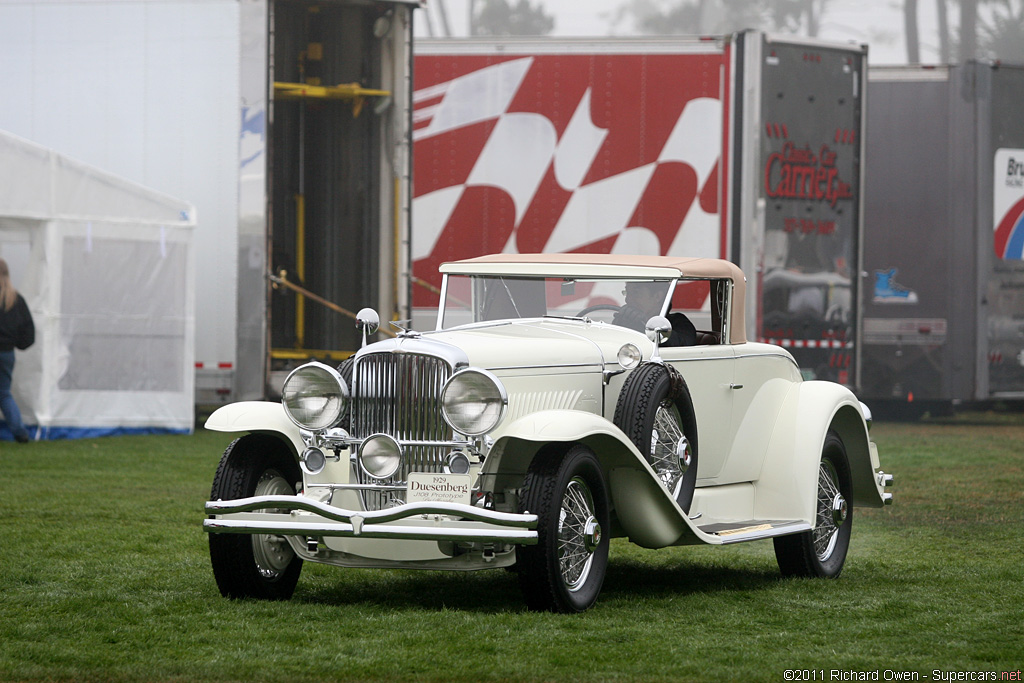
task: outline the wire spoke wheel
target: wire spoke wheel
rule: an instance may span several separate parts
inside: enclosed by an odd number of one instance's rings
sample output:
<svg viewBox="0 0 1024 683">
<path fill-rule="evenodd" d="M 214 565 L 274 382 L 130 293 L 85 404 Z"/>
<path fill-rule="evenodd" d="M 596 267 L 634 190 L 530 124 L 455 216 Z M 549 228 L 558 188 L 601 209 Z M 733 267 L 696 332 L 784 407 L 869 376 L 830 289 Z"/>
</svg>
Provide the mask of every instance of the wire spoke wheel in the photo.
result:
<svg viewBox="0 0 1024 683">
<path fill-rule="evenodd" d="M 663 486 L 684 512 L 688 512 L 695 490 L 698 465 L 697 426 L 692 400 L 685 381 L 673 367 L 656 363 L 644 363 L 634 370 L 625 380 L 616 405 L 614 422 L 626 435 L 648 463 Z"/>
<path fill-rule="evenodd" d="M 665 487 L 674 497 L 678 496 L 685 472 L 685 466 L 680 457 L 680 445 L 689 457 L 690 447 L 682 428 L 678 409 L 673 402 L 662 402 L 656 412 L 651 441 L 650 463 Z"/>
<path fill-rule="evenodd" d="M 813 529 L 802 533 L 774 538 L 774 545 L 777 562 L 783 575 L 790 576 L 836 578 L 842 572 L 851 539 L 852 511 L 848 506 L 852 490 L 852 480 L 844 443 L 834 431 L 829 431 L 825 438 L 819 463 Z"/>
<path fill-rule="evenodd" d="M 571 613 L 585 611 L 597 600 L 606 574 L 609 546 L 610 510 L 601 464 L 592 450 L 583 444 L 552 444 L 535 454 L 524 480 L 520 498 L 520 511 L 537 514 L 537 544 L 517 547 L 517 565 L 520 584 L 528 606 L 533 610 Z"/>
<path fill-rule="evenodd" d="M 812 533 L 815 550 L 819 561 L 827 561 L 834 551 L 843 519 L 836 519 L 836 509 L 837 505 L 845 506 L 845 501 L 839 489 L 838 476 L 834 465 L 828 460 L 822 460 L 819 467 L 818 495 L 817 506 L 817 521 L 816 526 Z M 842 516 L 845 518 L 845 509 Z"/>
<path fill-rule="evenodd" d="M 282 535 L 254 534 L 252 538 L 253 554 L 259 573 L 267 580 L 275 580 L 288 568 L 295 555 L 290 545 Z M 288 482 L 277 470 L 271 469 L 264 471 L 256 483 L 254 495 L 258 496 L 269 495 L 290 495 L 294 493 L 294 489 Z M 264 512 L 282 512 L 275 509 L 269 509 Z"/>
<path fill-rule="evenodd" d="M 210 533 L 209 538 L 211 564 L 219 590 L 224 597 L 284 600 L 292 597 L 303 563 L 284 536 L 272 534 L 252 534 Z M 228 500 L 267 495 L 294 495 L 302 480 L 300 469 L 293 453 L 276 437 L 260 434 L 249 434 L 234 441 L 226 450 L 217 469 L 211 492 L 211 500 Z"/>
<path fill-rule="evenodd" d="M 562 577 L 569 591 L 575 592 L 584 584 L 589 574 L 593 559 L 595 548 L 593 537 L 596 522 L 594 505 L 590 490 L 585 481 L 579 477 L 574 477 L 566 488 L 559 517 L 558 542 L 559 565 Z"/>
</svg>

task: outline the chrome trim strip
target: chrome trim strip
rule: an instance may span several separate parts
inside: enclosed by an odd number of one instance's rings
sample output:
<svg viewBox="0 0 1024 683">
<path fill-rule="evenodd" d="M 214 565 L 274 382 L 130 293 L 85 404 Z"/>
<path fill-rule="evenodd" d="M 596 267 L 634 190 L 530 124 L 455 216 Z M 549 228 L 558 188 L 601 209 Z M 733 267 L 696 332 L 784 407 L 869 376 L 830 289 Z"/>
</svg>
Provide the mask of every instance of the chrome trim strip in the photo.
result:
<svg viewBox="0 0 1024 683">
<path fill-rule="evenodd" d="M 486 369 L 492 372 L 510 370 L 524 370 L 547 369 L 582 368 L 598 368 L 603 370 L 606 364 L 600 363 L 573 363 L 571 364 L 556 364 L 534 365 L 502 366 L 490 366 Z"/>
<path fill-rule="evenodd" d="M 328 489 L 332 491 L 339 490 L 378 491 L 406 491 L 408 486 L 402 485 L 358 484 L 314 483 L 306 483 L 305 488 L 315 488 Z"/>
<path fill-rule="evenodd" d="M 513 543 L 523 545 L 534 545 L 538 543 L 537 531 L 524 529 L 497 529 L 491 528 L 391 526 L 375 525 L 370 529 L 358 529 L 352 524 L 321 522 L 291 522 L 270 520 L 263 521 L 207 519 L 203 521 L 204 530 L 210 533 L 232 533 L 351 537 L 383 539 Z"/>
<path fill-rule="evenodd" d="M 525 528 L 536 528 L 538 516 L 534 514 L 522 514 L 493 511 L 469 505 L 452 503 L 415 503 L 377 511 L 357 511 L 341 508 L 298 496 L 267 495 L 251 497 L 227 501 L 208 501 L 205 505 L 206 512 L 210 514 L 244 512 L 267 509 L 277 509 L 302 510 L 315 513 L 334 521 L 352 523 L 353 519 L 358 519 L 360 524 L 372 524 L 396 521 L 422 515 L 443 515 L 454 516 L 469 520 L 497 524 L 503 526 Z"/>
</svg>

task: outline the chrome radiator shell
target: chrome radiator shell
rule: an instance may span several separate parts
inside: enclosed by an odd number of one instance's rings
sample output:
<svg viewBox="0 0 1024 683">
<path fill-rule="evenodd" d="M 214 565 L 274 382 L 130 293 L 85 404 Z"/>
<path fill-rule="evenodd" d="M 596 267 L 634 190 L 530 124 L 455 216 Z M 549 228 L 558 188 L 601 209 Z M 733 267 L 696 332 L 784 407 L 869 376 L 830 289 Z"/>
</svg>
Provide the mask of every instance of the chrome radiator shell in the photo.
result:
<svg viewBox="0 0 1024 683">
<path fill-rule="evenodd" d="M 445 383 L 457 369 L 469 364 L 462 351 L 447 344 L 426 339 L 401 337 L 364 348 L 356 355 L 353 368 L 353 394 L 350 418 L 350 430 L 353 437 L 362 440 L 374 434 L 388 434 L 400 443 L 403 453 L 402 466 L 393 476 L 385 480 L 372 478 L 356 464 L 355 470 L 357 481 L 364 485 L 381 485 L 381 491 L 361 490 L 364 509 L 379 510 L 406 502 L 404 491 L 393 488 L 404 486 L 410 472 L 441 472 L 451 448 L 443 442 L 453 442 L 454 434 L 441 415 L 440 394 Z"/>
</svg>

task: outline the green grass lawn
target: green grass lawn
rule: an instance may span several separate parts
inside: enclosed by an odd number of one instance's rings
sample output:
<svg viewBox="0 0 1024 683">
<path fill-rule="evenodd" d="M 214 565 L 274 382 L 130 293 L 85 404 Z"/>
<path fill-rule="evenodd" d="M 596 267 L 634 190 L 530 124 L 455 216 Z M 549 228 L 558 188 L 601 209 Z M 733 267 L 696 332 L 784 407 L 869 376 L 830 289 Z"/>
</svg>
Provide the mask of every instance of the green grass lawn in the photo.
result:
<svg viewBox="0 0 1024 683">
<path fill-rule="evenodd" d="M 0 445 L 0 680 L 192 681 L 197 680 L 568 681 L 788 680 L 786 670 L 806 670 L 807 679 L 834 680 L 832 671 L 878 673 L 880 681 L 906 671 L 931 681 L 935 672 L 1015 672 L 1024 666 L 1024 455 L 1024 415 L 977 415 L 945 421 L 874 426 L 884 469 L 896 475 L 894 507 L 855 512 L 851 554 L 838 581 L 780 579 L 770 542 L 649 551 L 615 540 L 605 587 L 595 608 L 577 617 L 530 613 L 523 607 L 514 574 L 504 571 L 461 573 L 340 569 L 306 563 L 294 599 L 284 603 L 224 600 L 214 586 L 201 519 L 216 465 L 229 436 L 201 431 L 192 436 L 117 437 L 92 440 Z"/>
</svg>

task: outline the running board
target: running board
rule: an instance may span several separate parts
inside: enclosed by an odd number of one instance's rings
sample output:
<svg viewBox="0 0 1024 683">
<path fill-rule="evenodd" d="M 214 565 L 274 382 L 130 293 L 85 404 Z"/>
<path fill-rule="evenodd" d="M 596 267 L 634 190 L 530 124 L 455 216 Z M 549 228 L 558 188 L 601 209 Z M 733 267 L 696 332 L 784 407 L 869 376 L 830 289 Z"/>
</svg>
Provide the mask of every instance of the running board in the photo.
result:
<svg viewBox="0 0 1024 683">
<path fill-rule="evenodd" d="M 745 520 L 708 524 L 698 527 L 702 532 L 719 538 L 723 544 L 728 544 L 769 538 L 808 531 L 812 529 L 809 523 L 797 520 L 788 521 L 768 520 Z"/>
</svg>

